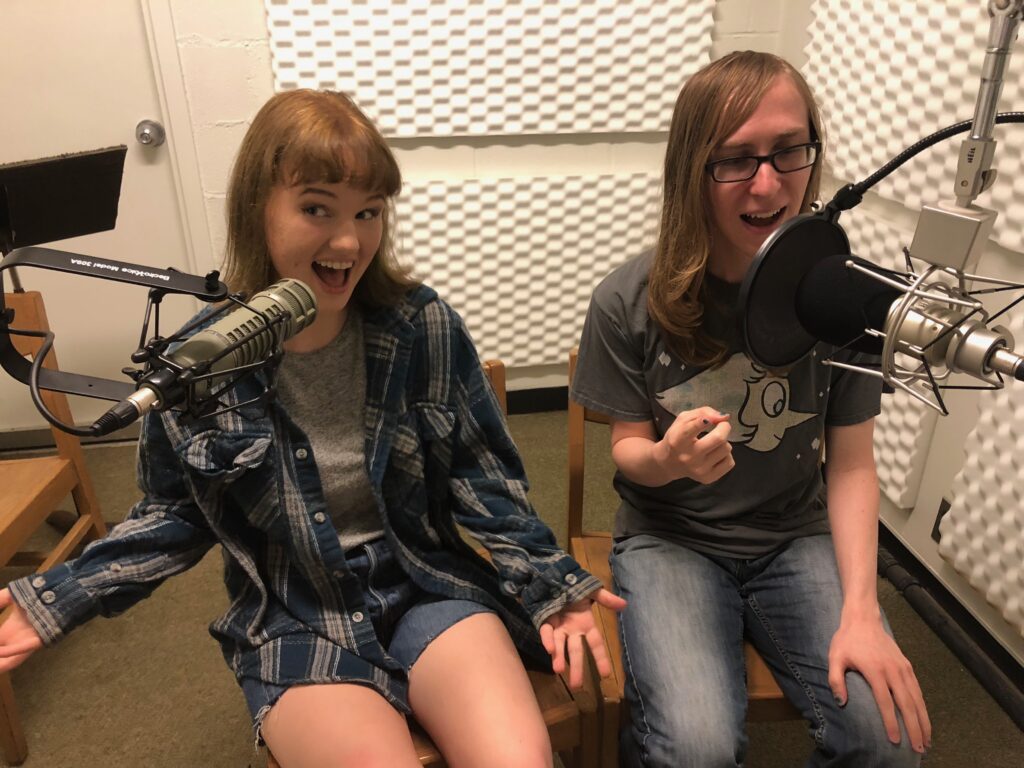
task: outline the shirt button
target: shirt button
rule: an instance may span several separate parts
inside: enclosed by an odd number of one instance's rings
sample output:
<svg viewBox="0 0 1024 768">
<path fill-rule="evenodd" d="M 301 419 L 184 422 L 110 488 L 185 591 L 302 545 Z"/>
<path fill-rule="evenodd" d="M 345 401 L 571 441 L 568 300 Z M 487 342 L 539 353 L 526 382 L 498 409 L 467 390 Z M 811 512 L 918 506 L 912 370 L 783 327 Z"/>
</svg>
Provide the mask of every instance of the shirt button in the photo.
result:
<svg viewBox="0 0 1024 768">
<path fill-rule="evenodd" d="M 361 611 L 357 611 L 352 614 L 351 618 L 354 623 L 360 623 L 364 620 L 364 615 Z"/>
<path fill-rule="evenodd" d="M 305 460 L 308 455 L 308 451 L 304 448 L 300 448 L 295 451 L 295 457 L 299 460 Z"/>
<path fill-rule="evenodd" d="M 319 524 L 323 524 L 326 520 L 326 516 L 321 512 L 319 512 L 314 515 L 314 520 Z"/>
<path fill-rule="evenodd" d="M 515 594 L 517 590 L 516 586 L 511 580 L 507 580 L 503 582 L 503 587 L 506 592 L 510 594 Z"/>
<path fill-rule="evenodd" d="M 113 572 L 120 572 L 123 566 L 119 563 L 115 562 L 109 566 L 109 570 Z"/>
<path fill-rule="evenodd" d="M 578 580 L 576 575 L 572 573 L 568 573 L 564 578 L 565 582 L 570 585 L 575 585 Z"/>
<path fill-rule="evenodd" d="M 38 576 L 33 579 L 31 583 L 34 588 L 43 588 L 46 584 L 46 580 L 43 576 Z"/>
<path fill-rule="evenodd" d="M 44 592 L 40 596 L 43 602 L 47 604 L 53 604 L 56 600 L 56 596 L 54 592 L 48 590 Z"/>
</svg>

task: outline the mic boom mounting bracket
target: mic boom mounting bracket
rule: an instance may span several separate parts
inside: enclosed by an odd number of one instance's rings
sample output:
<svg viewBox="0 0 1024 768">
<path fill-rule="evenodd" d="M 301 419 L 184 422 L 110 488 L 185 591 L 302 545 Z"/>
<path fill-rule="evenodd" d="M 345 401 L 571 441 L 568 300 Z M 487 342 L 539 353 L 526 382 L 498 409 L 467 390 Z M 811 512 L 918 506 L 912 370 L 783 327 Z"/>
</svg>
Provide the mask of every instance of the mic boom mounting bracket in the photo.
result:
<svg viewBox="0 0 1024 768">
<path fill-rule="evenodd" d="M 170 344 L 180 340 L 194 325 L 168 338 L 159 336 L 159 304 L 166 294 L 191 295 L 205 302 L 228 301 L 214 315 L 238 305 L 246 306 L 238 297 L 229 296 L 227 286 L 219 280 L 219 273 L 215 270 L 201 276 L 165 269 L 105 259 L 43 247 L 28 246 L 10 251 L 0 262 L 0 366 L 15 379 L 29 386 L 35 404 L 45 418 L 61 430 L 89 437 L 92 432 L 58 422 L 42 405 L 38 390 L 46 390 L 104 400 L 121 401 L 136 391 L 136 383 L 97 377 L 42 367 L 42 363 L 53 344 L 53 332 L 29 331 L 13 328 L 14 312 L 4 302 L 4 272 L 15 267 L 34 267 L 149 287 L 149 296 L 138 350 L 131 356 L 135 363 L 147 363 L 160 358 Z M 31 362 L 20 354 L 12 343 L 11 335 L 44 337 L 45 341 L 35 360 Z M 229 387 L 223 385 L 199 402 L 190 397 L 184 409 L 194 416 L 210 414 L 217 396 Z M 221 375 L 239 374 L 260 367 L 259 363 L 233 370 L 222 371 Z M 267 331 L 276 335 L 278 322 L 265 316 Z M 150 318 L 155 309 L 154 337 L 146 342 Z M 126 369 L 124 373 L 136 382 L 145 372 Z M 205 371 L 196 371 L 196 378 L 205 378 Z M 269 400 L 265 396 L 250 402 Z M 234 405 L 231 410 L 251 403 Z"/>
</svg>

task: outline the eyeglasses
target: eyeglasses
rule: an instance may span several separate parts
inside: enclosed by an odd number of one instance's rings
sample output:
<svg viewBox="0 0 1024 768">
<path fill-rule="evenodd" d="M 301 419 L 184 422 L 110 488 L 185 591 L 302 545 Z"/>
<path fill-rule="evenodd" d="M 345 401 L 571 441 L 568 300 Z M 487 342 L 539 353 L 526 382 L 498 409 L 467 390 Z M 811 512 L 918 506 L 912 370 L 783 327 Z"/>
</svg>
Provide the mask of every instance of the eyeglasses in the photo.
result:
<svg viewBox="0 0 1024 768">
<path fill-rule="evenodd" d="M 722 183 L 742 182 L 755 177 L 763 162 L 769 162 L 778 173 L 790 173 L 810 167 L 816 162 L 820 148 L 820 141 L 811 142 L 781 149 L 767 155 L 735 157 L 707 163 L 706 168 L 715 182 Z"/>
</svg>

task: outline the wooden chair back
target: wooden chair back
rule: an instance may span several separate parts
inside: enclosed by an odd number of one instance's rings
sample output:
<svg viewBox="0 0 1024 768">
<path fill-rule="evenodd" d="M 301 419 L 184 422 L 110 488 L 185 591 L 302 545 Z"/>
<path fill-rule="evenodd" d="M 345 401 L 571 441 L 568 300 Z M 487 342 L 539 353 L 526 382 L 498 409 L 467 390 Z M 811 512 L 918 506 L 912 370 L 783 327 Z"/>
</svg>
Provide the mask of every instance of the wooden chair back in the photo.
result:
<svg viewBox="0 0 1024 768">
<path fill-rule="evenodd" d="M 570 554 L 587 570 L 602 580 L 609 589 L 613 585 L 609 561 L 612 545 L 611 532 L 586 530 L 584 526 L 584 479 L 586 460 L 586 433 L 588 424 L 611 424 L 606 414 L 586 408 L 569 398 L 568 409 L 568 495 L 567 522 Z M 617 737 L 620 726 L 628 722 L 629 712 L 623 701 L 625 680 L 617 618 L 614 612 L 595 605 L 596 617 L 612 658 L 613 676 L 600 681 L 599 719 L 600 723 L 602 766 L 613 768 L 618 765 Z M 800 719 L 799 713 L 786 699 L 767 666 L 752 645 L 745 643 L 748 699 L 747 720 L 764 721 Z M 569 357 L 569 379 L 570 387 L 577 367 L 578 350 L 573 348 Z"/>
<path fill-rule="evenodd" d="M 44 571 L 68 559 L 87 541 L 105 536 L 106 529 L 78 438 L 51 426 L 56 451 L 46 455 L 0 460 L 0 566 L 28 566 Z M 0 676 L 0 751 L 8 763 L 18 765 L 27 757 L 27 746 L 16 710 L 8 674 Z M 42 298 L 38 291 L 4 293 L 5 306 L 14 311 L 13 328 L 48 332 L 49 326 Z M 23 551 L 28 538 L 50 520 L 68 494 L 72 497 L 78 516 L 57 543 L 42 551 Z M 49 410 L 63 423 L 72 423 L 72 414 L 66 395 L 42 389 L 40 395 Z M 11 335 L 16 351 L 29 358 L 39 355 L 42 338 Z M 56 352 L 51 348 L 43 362 L 44 367 L 57 370 Z M 10 608 L 0 618 L 6 620 Z"/>
</svg>

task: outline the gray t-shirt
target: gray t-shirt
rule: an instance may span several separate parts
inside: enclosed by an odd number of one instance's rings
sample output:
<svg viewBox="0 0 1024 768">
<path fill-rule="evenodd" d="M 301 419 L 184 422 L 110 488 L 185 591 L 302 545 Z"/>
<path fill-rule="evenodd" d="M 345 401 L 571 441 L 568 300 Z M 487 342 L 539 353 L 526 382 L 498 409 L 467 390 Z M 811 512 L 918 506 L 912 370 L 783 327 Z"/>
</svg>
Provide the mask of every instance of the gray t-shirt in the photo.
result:
<svg viewBox="0 0 1024 768">
<path fill-rule="evenodd" d="M 710 485 L 683 478 L 660 487 L 645 487 L 616 473 L 614 484 L 622 499 L 614 530 L 617 538 L 645 533 L 660 536 L 709 554 L 751 558 L 766 554 L 794 538 L 829 531 L 820 470 L 825 426 L 857 425 L 880 412 L 880 379 L 821 364 L 835 349 L 822 343 L 785 373 L 775 375 L 755 366 L 740 349 L 734 309 L 740 287 L 708 275 L 704 325 L 714 337 L 726 342 L 731 354 L 723 366 L 714 369 L 686 366 L 665 347 L 660 330 L 647 311 L 647 286 L 652 255 L 648 252 L 614 270 L 595 290 L 585 322 L 571 395 L 575 401 L 622 421 L 652 421 L 661 437 L 679 413 L 706 405 L 729 414 L 735 468 Z M 864 363 L 866 356 L 836 352 L 836 360 Z"/>
<path fill-rule="evenodd" d="M 326 504 L 339 535 L 343 551 L 385 535 L 365 464 L 365 426 L 366 376 L 362 316 L 352 307 L 341 333 L 327 346 L 309 353 L 285 353 L 278 374 L 278 396 L 292 420 L 309 438 L 322 485 Z"/>
</svg>

